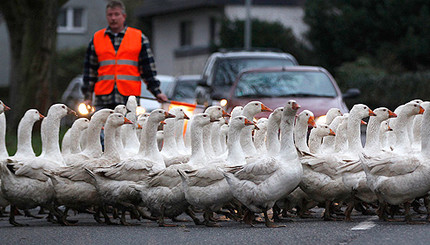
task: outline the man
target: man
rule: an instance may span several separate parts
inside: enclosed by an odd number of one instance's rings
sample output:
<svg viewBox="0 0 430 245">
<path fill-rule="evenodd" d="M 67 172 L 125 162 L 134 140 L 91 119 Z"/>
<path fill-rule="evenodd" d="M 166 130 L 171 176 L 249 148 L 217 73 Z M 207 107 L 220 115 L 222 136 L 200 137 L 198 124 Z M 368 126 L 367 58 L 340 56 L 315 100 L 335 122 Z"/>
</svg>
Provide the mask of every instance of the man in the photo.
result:
<svg viewBox="0 0 430 245">
<path fill-rule="evenodd" d="M 85 99 L 84 103 L 88 105 L 92 104 L 92 93 L 96 94 L 94 104 L 97 110 L 104 108 L 114 109 L 117 104 L 126 104 L 127 97 L 131 95 L 140 96 L 141 86 L 141 77 L 147 85 L 147 88 L 156 98 L 160 102 L 168 101 L 166 95 L 161 92 L 159 87 L 160 83 L 155 77 L 156 73 L 154 59 L 150 48 L 148 39 L 140 30 L 129 27 L 125 24 L 126 16 L 124 4 L 120 0 L 109 1 L 106 7 L 106 16 L 108 24 L 107 28 L 96 32 L 88 47 L 84 64 L 84 72 L 82 92 L 84 93 Z"/>
</svg>

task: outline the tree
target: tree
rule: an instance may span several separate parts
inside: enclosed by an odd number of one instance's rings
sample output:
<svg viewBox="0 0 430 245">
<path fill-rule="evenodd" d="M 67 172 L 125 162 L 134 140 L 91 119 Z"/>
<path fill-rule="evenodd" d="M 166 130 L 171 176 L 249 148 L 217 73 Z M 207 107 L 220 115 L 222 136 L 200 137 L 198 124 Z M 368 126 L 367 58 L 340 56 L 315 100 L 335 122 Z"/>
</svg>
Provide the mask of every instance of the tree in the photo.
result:
<svg viewBox="0 0 430 245">
<path fill-rule="evenodd" d="M 0 1 L 0 10 L 6 22 L 8 28 L 11 46 L 11 68 L 9 100 L 8 102 L 12 108 L 10 120 L 12 123 L 8 129 L 15 133 L 17 123 L 27 109 L 32 108 L 38 108 L 43 114 L 52 103 L 52 97 L 50 91 L 53 71 L 52 69 L 56 51 L 57 17 L 61 6 L 69 0 L 15 0 L 13 1 Z"/>
<path fill-rule="evenodd" d="M 362 56 L 369 56 L 376 60 L 390 71 L 394 67 L 400 70 L 418 70 L 430 68 L 430 2 L 425 0 L 391 0 L 387 1 L 373 0 L 307 0 L 305 6 L 305 21 L 309 26 L 308 38 L 319 61 L 320 65 L 327 67 L 331 70 L 345 62 L 351 62 Z"/>
</svg>

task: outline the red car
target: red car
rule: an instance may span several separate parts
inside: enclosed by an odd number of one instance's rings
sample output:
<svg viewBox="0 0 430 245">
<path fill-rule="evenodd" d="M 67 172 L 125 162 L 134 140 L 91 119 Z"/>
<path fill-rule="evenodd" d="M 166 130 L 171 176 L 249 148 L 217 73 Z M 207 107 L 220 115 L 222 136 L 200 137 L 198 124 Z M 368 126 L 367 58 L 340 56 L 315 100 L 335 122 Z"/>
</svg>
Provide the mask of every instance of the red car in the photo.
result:
<svg viewBox="0 0 430 245">
<path fill-rule="evenodd" d="M 312 111 L 316 119 L 320 118 L 320 121 L 329 109 L 334 107 L 340 109 L 343 114 L 349 111 L 343 100 L 343 99 L 358 96 L 361 92 L 357 89 L 349 89 L 343 96 L 335 80 L 328 71 L 321 67 L 309 66 L 290 66 L 288 67 L 264 68 L 246 70 L 239 74 L 231 88 L 229 97 L 223 102 L 229 112 L 236 106 L 240 105 L 243 106 L 251 101 L 257 100 L 262 102 L 267 106 L 272 109 L 285 105 L 288 100 L 293 99 L 301 106 L 299 112 L 305 109 Z M 270 113 L 259 113 L 256 117 L 267 117 Z"/>
</svg>

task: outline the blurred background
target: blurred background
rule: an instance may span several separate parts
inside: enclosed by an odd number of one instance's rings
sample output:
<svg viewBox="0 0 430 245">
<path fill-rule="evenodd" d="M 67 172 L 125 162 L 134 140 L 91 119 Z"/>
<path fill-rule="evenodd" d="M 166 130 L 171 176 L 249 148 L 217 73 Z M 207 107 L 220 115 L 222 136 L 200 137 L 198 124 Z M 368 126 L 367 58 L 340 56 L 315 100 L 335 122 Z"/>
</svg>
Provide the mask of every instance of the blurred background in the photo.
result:
<svg viewBox="0 0 430 245">
<path fill-rule="evenodd" d="M 315 65 L 324 67 L 335 77 L 342 91 L 352 87 L 361 89 L 361 96 L 345 101 L 349 107 L 356 103 L 365 103 L 371 108 L 385 106 L 393 110 L 399 105 L 415 98 L 429 100 L 430 84 L 430 0 L 352 0 L 348 1 L 342 0 L 124 0 L 127 10 L 127 25 L 141 29 L 149 37 L 156 62 L 158 74 L 174 77 L 188 75 L 199 76 L 207 59 L 213 53 L 223 49 L 266 48 L 279 50 L 293 55 L 301 65 Z M 51 104 L 58 102 L 73 103 L 66 96 L 71 93 L 79 93 L 79 89 L 72 90 L 82 73 L 85 50 L 94 32 L 107 26 L 105 18 L 106 0 L 25 0 L 21 1 L 0 1 L 0 99 L 13 109 L 8 114 L 8 149 L 14 149 L 17 123 L 27 109 L 37 107 L 44 115 Z M 79 94 L 71 97 L 79 98 Z"/>
</svg>

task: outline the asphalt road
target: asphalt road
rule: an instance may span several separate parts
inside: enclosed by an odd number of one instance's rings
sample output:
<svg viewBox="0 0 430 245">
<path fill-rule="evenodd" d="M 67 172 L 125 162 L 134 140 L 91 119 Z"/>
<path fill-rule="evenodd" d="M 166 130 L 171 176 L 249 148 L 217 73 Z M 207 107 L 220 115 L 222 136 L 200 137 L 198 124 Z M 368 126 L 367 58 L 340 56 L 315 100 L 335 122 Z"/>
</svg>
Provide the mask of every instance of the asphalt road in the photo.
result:
<svg viewBox="0 0 430 245">
<path fill-rule="evenodd" d="M 252 228 L 245 224 L 233 221 L 227 221 L 219 222 L 223 227 L 215 228 L 195 225 L 191 222 L 177 222 L 178 227 L 158 227 L 156 223 L 151 221 L 140 221 L 132 220 L 133 226 L 109 225 L 99 224 L 94 221 L 90 214 L 80 214 L 69 217 L 80 221 L 74 226 L 65 227 L 50 223 L 44 219 L 38 220 L 20 216 L 16 217 L 18 222 L 30 224 L 26 227 L 13 227 L 8 222 L 8 218 L 0 218 L 0 244 L 391 244 L 429 244 L 430 238 L 430 224 L 420 224 L 412 225 L 401 222 L 381 222 L 374 216 L 364 216 L 355 212 L 353 222 L 337 221 L 323 221 L 320 217 L 322 209 L 312 209 L 317 213 L 313 213 L 313 218 L 305 219 L 294 218 L 290 221 L 282 222 L 286 227 L 276 228 L 267 228 L 261 223 Z M 425 216 L 416 216 L 415 220 L 424 221 Z M 185 215 L 180 218 L 187 218 Z"/>
</svg>

